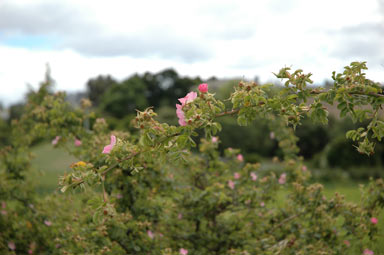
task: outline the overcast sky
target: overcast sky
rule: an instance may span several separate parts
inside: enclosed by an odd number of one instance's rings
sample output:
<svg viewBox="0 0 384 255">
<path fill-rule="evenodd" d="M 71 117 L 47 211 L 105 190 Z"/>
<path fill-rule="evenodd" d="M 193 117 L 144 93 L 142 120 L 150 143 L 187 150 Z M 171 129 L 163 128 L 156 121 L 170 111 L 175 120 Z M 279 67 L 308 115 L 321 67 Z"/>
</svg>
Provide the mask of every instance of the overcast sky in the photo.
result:
<svg viewBox="0 0 384 255">
<path fill-rule="evenodd" d="M 143 0 L 139 1 L 121 0 L 98 1 L 92 0 L 0 0 L 0 101 L 7 105 L 21 99 L 29 83 L 35 89 L 44 76 L 46 62 L 50 64 L 53 78 L 57 81 L 56 90 L 83 91 L 87 80 L 100 74 L 109 74 L 118 79 L 123 79 L 134 73 L 157 72 L 173 66 L 180 75 L 207 77 L 215 76 L 220 78 L 239 77 L 251 79 L 258 75 L 262 81 L 272 81 L 274 73 L 282 67 L 302 68 L 307 72 L 312 72 L 315 82 L 320 83 L 331 76 L 332 71 L 342 71 L 343 67 L 353 61 L 368 61 L 368 78 L 380 82 L 384 82 L 384 0 L 325 0 L 319 1 L 297 0 L 239 0 L 195 1 Z"/>
</svg>

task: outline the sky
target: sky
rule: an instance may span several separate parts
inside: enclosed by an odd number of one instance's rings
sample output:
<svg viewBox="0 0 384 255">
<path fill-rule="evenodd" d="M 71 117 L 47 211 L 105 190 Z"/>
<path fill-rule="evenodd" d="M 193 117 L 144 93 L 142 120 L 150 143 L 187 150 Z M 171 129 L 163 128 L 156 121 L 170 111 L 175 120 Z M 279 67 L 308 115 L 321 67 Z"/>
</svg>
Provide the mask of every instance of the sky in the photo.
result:
<svg viewBox="0 0 384 255">
<path fill-rule="evenodd" d="M 220 78 L 240 77 L 246 80 L 253 80 L 257 75 L 262 82 L 275 81 L 273 73 L 286 66 L 313 73 L 312 79 L 318 84 L 331 77 L 332 71 L 342 72 L 343 67 L 354 61 L 367 61 L 367 77 L 378 82 L 384 82 L 384 0 L 324 0 L 320 1 L 296 0 L 207 0 L 201 1 L 159 0 L 121 0 L 98 1 L 90 0 L 0 0 L 0 102 L 7 106 L 22 99 L 28 87 L 37 88 L 44 75 L 47 63 L 49 63 L 52 76 L 56 82 L 55 90 L 84 91 L 88 80 L 99 75 L 109 74 L 119 80 L 126 78 L 135 73 L 156 72 L 172 67 L 182 76 L 199 76 L 204 79 L 214 76 Z"/>
</svg>

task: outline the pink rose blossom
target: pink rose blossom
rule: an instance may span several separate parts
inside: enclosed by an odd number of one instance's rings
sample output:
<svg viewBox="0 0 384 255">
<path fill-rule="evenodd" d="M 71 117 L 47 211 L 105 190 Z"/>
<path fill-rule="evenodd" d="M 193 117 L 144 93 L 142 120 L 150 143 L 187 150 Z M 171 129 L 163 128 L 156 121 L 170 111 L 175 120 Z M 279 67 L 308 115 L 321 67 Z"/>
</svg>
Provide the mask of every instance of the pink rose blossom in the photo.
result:
<svg viewBox="0 0 384 255">
<path fill-rule="evenodd" d="M 28 250 L 28 254 L 33 254 L 33 253 L 36 248 L 36 243 L 34 242 L 32 242 L 29 247 L 31 248 Z"/>
<path fill-rule="evenodd" d="M 350 246 L 350 242 L 348 240 L 344 240 L 343 242 L 348 248 Z"/>
<path fill-rule="evenodd" d="M 370 219 L 372 224 L 377 224 L 378 223 L 378 219 L 374 217 L 373 217 Z"/>
<path fill-rule="evenodd" d="M 113 135 L 111 135 L 111 141 L 109 145 L 105 146 L 102 152 L 104 154 L 109 154 L 115 145 L 116 143 L 116 137 Z"/>
<path fill-rule="evenodd" d="M 218 137 L 213 136 L 211 140 L 213 143 L 219 142 L 218 141 Z"/>
<path fill-rule="evenodd" d="M 149 231 L 148 229 L 147 234 L 149 237 L 149 238 L 153 239 L 154 238 L 154 234 L 150 229 Z"/>
<path fill-rule="evenodd" d="M 205 93 L 208 92 L 208 84 L 204 83 L 202 84 L 200 84 L 198 88 L 201 93 Z"/>
<path fill-rule="evenodd" d="M 195 92 L 189 92 L 184 98 L 180 98 L 178 99 L 182 106 L 184 106 L 184 105 L 193 101 L 197 98 L 197 93 Z"/>
<path fill-rule="evenodd" d="M 14 251 L 16 248 L 15 243 L 13 241 L 9 241 L 11 242 L 8 242 L 8 246 L 10 250 Z"/>
<path fill-rule="evenodd" d="M 253 181 L 256 181 L 258 177 L 254 172 L 251 172 L 250 175 Z"/>
<path fill-rule="evenodd" d="M 53 144 L 51 145 L 57 145 L 57 144 L 59 141 L 61 137 L 62 136 L 56 136 L 55 139 L 53 139 L 51 143 Z"/>
<path fill-rule="evenodd" d="M 75 139 L 75 146 L 78 147 L 82 145 L 82 144 L 81 140 L 80 140 L 76 138 Z"/>
<path fill-rule="evenodd" d="M 280 175 L 278 182 L 281 184 L 285 184 L 286 182 L 286 173 L 284 173 Z"/>
<path fill-rule="evenodd" d="M 184 217 L 183 216 L 180 212 L 178 215 L 178 219 L 180 220 Z"/>
<path fill-rule="evenodd" d="M 2 201 L 1 204 L 1 208 L 4 209 L 6 208 L 6 202 Z M 7 211 L 5 210 L 1 210 L 0 213 L 3 215 L 7 215 Z"/>
<path fill-rule="evenodd" d="M 302 167 L 302 171 L 305 172 L 307 171 L 307 168 L 304 164 Z"/>
<path fill-rule="evenodd" d="M 178 121 L 179 125 L 182 126 L 186 126 L 184 111 L 183 113 L 182 109 L 182 105 L 176 104 L 176 113 L 179 120 Z"/>
<path fill-rule="evenodd" d="M 182 109 L 186 104 L 193 101 L 197 97 L 197 93 L 195 92 L 189 92 L 184 98 L 180 98 L 178 99 L 181 104 L 176 104 L 176 112 L 177 116 L 179 119 L 179 125 L 184 126 L 186 126 L 185 115 Z"/>
<path fill-rule="evenodd" d="M 44 223 L 45 225 L 50 226 L 52 225 L 52 222 L 47 220 L 45 220 Z"/>
<path fill-rule="evenodd" d="M 242 176 L 237 172 L 234 173 L 234 178 L 237 179 L 238 179 Z"/>
<path fill-rule="evenodd" d="M 265 205 L 264 201 L 263 203 L 262 201 L 260 204 L 261 207 L 264 207 Z"/>
<path fill-rule="evenodd" d="M 241 162 L 244 160 L 243 155 L 242 154 L 238 154 L 237 156 L 237 160 Z"/>
<path fill-rule="evenodd" d="M 181 255 L 187 255 L 188 254 L 188 250 L 183 248 L 181 248 L 179 252 L 180 252 Z"/>
<path fill-rule="evenodd" d="M 366 249 L 365 249 L 363 253 L 363 255 L 374 255 L 374 252 L 372 250 Z"/>
<path fill-rule="evenodd" d="M 232 189 L 232 191 L 235 187 L 235 183 L 231 180 L 229 180 L 228 183 L 228 187 Z"/>
</svg>

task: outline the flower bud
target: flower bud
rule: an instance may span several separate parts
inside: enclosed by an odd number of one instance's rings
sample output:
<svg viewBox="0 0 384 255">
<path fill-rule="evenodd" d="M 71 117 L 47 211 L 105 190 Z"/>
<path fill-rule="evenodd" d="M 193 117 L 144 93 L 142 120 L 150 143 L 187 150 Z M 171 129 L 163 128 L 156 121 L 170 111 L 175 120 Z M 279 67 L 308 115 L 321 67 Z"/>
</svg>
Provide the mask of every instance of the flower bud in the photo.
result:
<svg viewBox="0 0 384 255">
<path fill-rule="evenodd" d="M 207 93 L 208 91 L 208 84 L 204 83 L 202 84 L 200 84 L 198 88 L 201 93 Z"/>
</svg>

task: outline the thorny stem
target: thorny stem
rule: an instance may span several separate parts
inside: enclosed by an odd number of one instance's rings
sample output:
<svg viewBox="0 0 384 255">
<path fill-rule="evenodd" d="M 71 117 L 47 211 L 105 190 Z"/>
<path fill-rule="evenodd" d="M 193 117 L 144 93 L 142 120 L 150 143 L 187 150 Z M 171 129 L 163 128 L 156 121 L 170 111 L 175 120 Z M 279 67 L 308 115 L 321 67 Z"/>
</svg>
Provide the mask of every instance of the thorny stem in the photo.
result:
<svg viewBox="0 0 384 255">
<path fill-rule="evenodd" d="M 367 93 L 359 92 L 348 92 L 349 95 L 361 95 L 377 97 L 384 97 L 384 94 L 380 94 L 371 92 Z M 310 93 L 315 95 L 317 94 L 326 93 L 326 91 L 323 91 L 314 90 L 310 91 Z"/>
<path fill-rule="evenodd" d="M 144 150 L 140 152 L 134 152 L 128 156 L 122 159 L 118 159 L 116 163 L 111 166 L 107 169 L 102 172 L 101 175 L 104 176 L 111 170 L 119 165 L 119 163 L 120 163 L 127 160 L 131 159 L 137 155 L 142 153 L 150 151 L 150 150 L 154 148 L 151 147 L 151 148 Z M 160 141 L 155 144 L 155 146 L 162 143 L 168 139 L 177 136 L 181 134 L 179 132 L 165 137 Z"/>
<path fill-rule="evenodd" d="M 137 155 L 146 152 L 151 151 L 152 147 L 148 149 L 140 152 L 134 152 L 128 156 L 122 159 L 118 159 L 117 162 L 102 172 L 101 175 L 104 176 L 110 171 L 116 167 L 122 162 L 131 159 Z M 242 108 L 236 108 L 238 109 L 233 109 L 229 111 L 225 111 L 217 114 L 213 118 L 217 118 L 230 115 L 234 115 L 238 114 L 241 109 Z M 363 95 L 377 97 L 384 97 L 384 95 L 370 92 L 371 93 L 353 92 L 352 92 L 348 94 L 355 95 L 353 94 L 359 95 Z M 170 138 L 175 137 L 181 134 L 182 133 L 178 132 L 171 135 L 165 137 L 160 141 L 155 144 L 155 146 L 162 143 L 163 142 Z M 264 102 L 259 102 L 257 105 L 243 106 L 248 108 L 259 106 L 261 106 L 265 104 Z M 326 93 L 326 92 L 315 90 L 310 91 L 311 94 L 317 94 Z M 80 184 L 84 182 L 83 180 L 78 183 L 79 184 Z M 291 220 L 292 216 L 291 218 L 285 219 L 287 220 Z M 379 109 L 376 109 L 376 113 L 377 111 Z M 277 226 L 280 227 L 280 224 Z M 298 215 L 294 216 L 297 217 Z"/>
<path fill-rule="evenodd" d="M 292 217 L 287 218 L 280 222 L 280 223 L 269 230 L 269 233 L 271 233 L 275 230 L 281 227 L 288 222 L 294 219 L 303 214 L 303 212 L 301 213 L 299 213 L 295 215 L 290 216 Z"/>
</svg>

